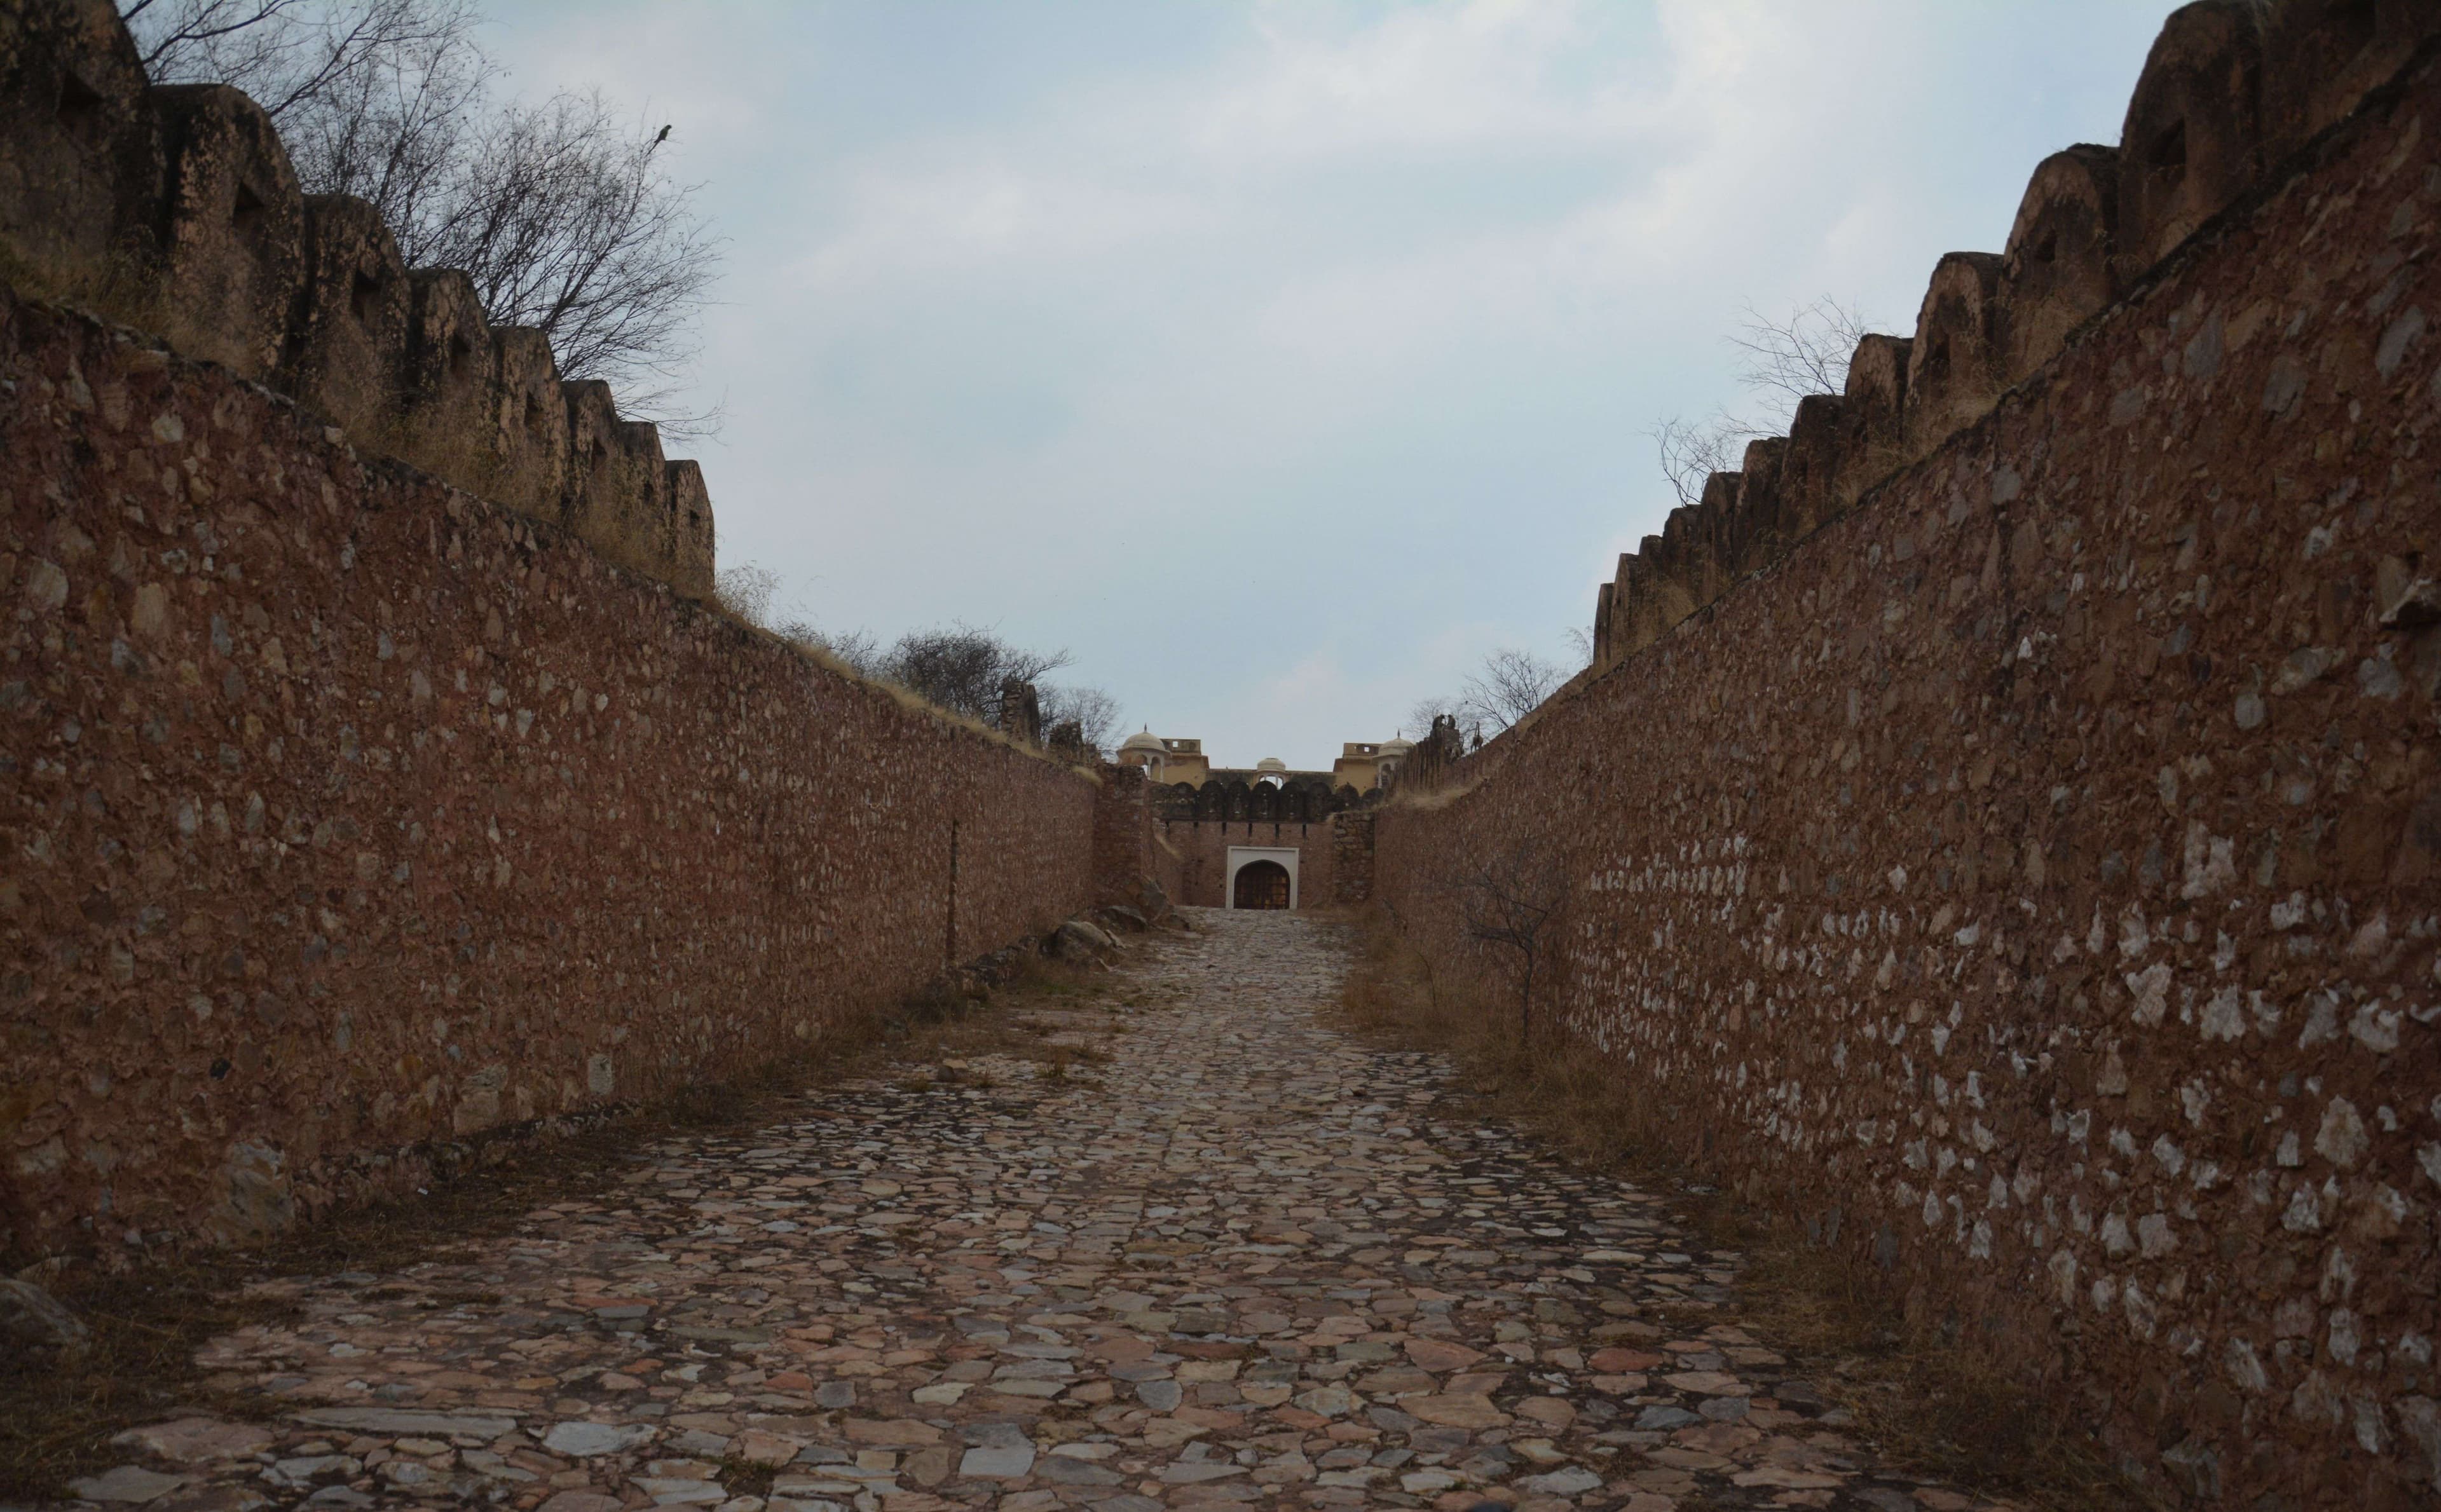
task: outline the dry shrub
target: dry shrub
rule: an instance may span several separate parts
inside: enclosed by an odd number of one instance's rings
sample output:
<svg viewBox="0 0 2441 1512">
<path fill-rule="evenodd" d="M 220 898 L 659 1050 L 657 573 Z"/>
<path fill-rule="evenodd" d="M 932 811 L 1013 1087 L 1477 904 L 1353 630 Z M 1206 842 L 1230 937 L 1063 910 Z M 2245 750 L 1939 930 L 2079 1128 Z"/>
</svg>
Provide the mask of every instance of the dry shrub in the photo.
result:
<svg viewBox="0 0 2441 1512">
<path fill-rule="evenodd" d="M 1358 958 L 1342 989 L 1345 1021 L 1365 1037 L 1447 1055 L 1480 1113 L 1525 1126 L 1578 1164 L 1615 1174 L 1672 1199 L 1680 1218 L 1716 1247 L 1744 1254 L 1735 1305 L 1742 1323 L 1777 1348 L 1808 1361 L 1824 1395 L 1848 1409 L 1889 1466 L 2058 1512 L 2161 1506 L 2120 1477 L 2088 1427 L 2092 1413 L 2064 1381 L 2034 1379 L 2004 1341 L 1905 1305 L 1898 1287 L 1855 1249 L 1817 1245 L 1772 1213 L 1743 1203 L 1678 1146 L 1684 1117 L 1639 1095 L 1631 1072 L 1548 1026 L 1528 1044 L 1519 1039 L 1513 990 L 1437 970 L 1379 909 L 1356 919 Z"/>
</svg>

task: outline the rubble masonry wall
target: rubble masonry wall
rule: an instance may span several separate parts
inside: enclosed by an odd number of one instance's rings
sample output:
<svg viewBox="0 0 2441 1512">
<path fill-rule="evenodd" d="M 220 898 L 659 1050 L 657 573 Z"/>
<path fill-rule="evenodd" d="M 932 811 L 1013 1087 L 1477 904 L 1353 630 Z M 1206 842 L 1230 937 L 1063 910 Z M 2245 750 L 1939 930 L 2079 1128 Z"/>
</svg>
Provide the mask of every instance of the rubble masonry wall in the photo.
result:
<svg viewBox="0 0 2441 1512">
<path fill-rule="evenodd" d="M 89 320 L 0 292 L 0 582 L 8 617 L 0 679 L 0 1251 L 118 1251 L 192 1233 L 237 1240 L 277 1229 L 364 1187 L 414 1179 L 413 1146 L 722 1075 L 791 1048 L 1091 902 L 1096 786 L 1074 770 L 923 711 L 692 603 L 667 584 L 611 567 L 567 531 L 355 452 L 338 430 L 279 393 Z"/>
<path fill-rule="evenodd" d="M 2434 693 L 2441 683 L 2441 471 L 2422 445 L 2441 421 L 2441 70 L 2427 61 L 2216 231 L 2168 262 L 1988 411 L 1773 561 L 1457 766 L 1444 788 L 1381 813 L 1375 887 L 1442 970 L 1504 981 L 1500 956 L 1466 938 L 1451 884 L 1480 866 L 1552 867 L 1564 885 L 1549 1015 L 1657 1113 L 1655 1128 L 1740 1191 L 1887 1275 L 1915 1307 L 2076 1386 L 2129 1467 L 2205 1504 L 2405 1506 L 2432 1494 L 2441 1458 L 2434 1353 L 2441 1278 L 2441 791 Z"/>
</svg>

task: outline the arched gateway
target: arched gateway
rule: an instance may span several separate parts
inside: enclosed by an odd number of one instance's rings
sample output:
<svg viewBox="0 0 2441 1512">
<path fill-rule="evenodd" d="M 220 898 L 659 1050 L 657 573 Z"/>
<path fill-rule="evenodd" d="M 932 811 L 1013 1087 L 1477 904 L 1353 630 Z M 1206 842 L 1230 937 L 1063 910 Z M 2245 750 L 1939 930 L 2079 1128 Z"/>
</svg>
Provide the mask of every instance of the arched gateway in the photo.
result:
<svg viewBox="0 0 2441 1512">
<path fill-rule="evenodd" d="M 1286 868 L 1273 860 L 1257 860 L 1239 867 L 1235 879 L 1232 907 L 1240 909 L 1287 909 L 1291 907 L 1292 880 Z"/>
<path fill-rule="evenodd" d="M 1294 909 L 1300 906 L 1300 852 L 1294 847 L 1230 846 L 1227 853 L 1227 872 L 1222 894 L 1226 907 L 1233 909 Z"/>
</svg>

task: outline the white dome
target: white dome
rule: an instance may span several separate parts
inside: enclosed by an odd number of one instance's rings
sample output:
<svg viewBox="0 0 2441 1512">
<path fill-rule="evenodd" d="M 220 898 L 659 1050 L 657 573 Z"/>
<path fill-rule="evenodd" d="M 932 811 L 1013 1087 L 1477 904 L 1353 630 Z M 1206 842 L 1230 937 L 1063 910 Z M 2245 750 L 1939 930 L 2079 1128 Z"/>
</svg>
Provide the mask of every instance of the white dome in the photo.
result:
<svg viewBox="0 0 2441 1512">
<path fill-rule="evenodd" d="M 1289 769 L 1284 762 L 1275 757 L 1265 757 L 1257 764 L 1257 770 L 1266 772 L 1285 772 Z"/>
<path fill-rule="evenodd" d="M 1378 748 L 1378 755 L 1384 757 L 1403 756 L 1413 750 L 1414 744 L 1406 741 L 1401 736 L 1395 736 L 1392 740 L 1382 744 Z"/>
<path fill-rule="evenodd" d="M 1119 747 L 1124 751 L 1139 751 L 1161 753 L 1166 749 L 1160 738 L 1152 736 L 1145 729 L 1128 737 Z"/>
</svg>

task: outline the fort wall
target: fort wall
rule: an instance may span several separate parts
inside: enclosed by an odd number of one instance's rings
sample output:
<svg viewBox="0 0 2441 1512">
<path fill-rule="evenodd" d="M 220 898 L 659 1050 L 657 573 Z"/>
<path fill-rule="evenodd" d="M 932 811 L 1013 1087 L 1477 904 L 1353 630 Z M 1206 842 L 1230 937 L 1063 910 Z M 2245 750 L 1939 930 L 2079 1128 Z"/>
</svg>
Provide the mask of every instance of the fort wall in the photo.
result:
<svg viewBox="0 0 2441 1512">
<path fill-rule="evenodd" d="M 2269 166 L 2286 162 L 2355 109 L 2369 88 L 2392 78 L 2441 22 L 2432 7 L 2414 0 L 2197 0 L 2168 17 L 2131 98 L 2119 148 L 2079 144 L 2046 158 L 2032 174 L 2002 253 L 1953 252 L 1937 261 L 1911 337 L 1867 335 L 1854 351 L 1842 394 L 1811 396 L 1797 406 L 1789 435 L 1750 441 L 1738 471 L 1711 474 L 1697 502 L 1670 512 L 1662 531 L 1618 559 L 1615 577 L 1596 594 L 1594 671 L 1600 671 L 1646 645 L 1857 502 L 1868 490 L 1991 408 L 2003 391 L 2047 365 L 2073 333 L 2143 282 L 2157 262 L 2212 219 L 2256 190 Z"/>
<path fill-rule="evenodd" d="M 150 85 L 111 0 L 24 0 L 0 10 L 0 276 L 18 289 L 67 299 L 164 337 L 174 350 L 274 387 L 336 424 L 363 450 L 400 457 L 464 489 L 567 529 L 616 562 L 702 598 L 714 587 L 715 525 L 697 464 L 666 458 L 655 425 L 623 419 L 606 384 L 561 380 L 543 332 L 488 326 L 473 282 L 461 271 L 407 268 L 376 210 L 359 199 L 305 194 L 275 129 L 259 105 L 234 88 Z"/>
<path fill-rule="evenodd" d="M 1646 556 L 1610 597 L 1604 661 L 1529 721 L 1380 811 L 1375 888 L 1439 970 L 1506 991 L 1508 962 L 1467 937 L 1458 915 L 1469 873 L 1548 874 L 1558 905 L 1546 1019 L 1655 1109 L 1657 1138 L 1890 1283 L 1916 1311 L 2079 1393 L 2129 1469 L 2200 1505 L 2425 1505 L 2441 1472 L 2441 1039 L 2440 477 L 2424 444 L 2440 423 L 2441 68 L 2428 47 L 2386 88 L 2413 7 L 2283 7 L 2284 48 L 2229 30 L 2239 7 L 2197 6 L 2172 18 L 2129 113 L 2149 184 L 2133 188 L 2092 157 L 2052 160 L 2004 263 L 1946 265 L 1914 341 L 1862 353 L 1848 396 L 1809 405 L 1680 536 L 1710 579 Z M 1799 495 L 1771 550 L 1731 549 L 1762 478 L 1799 466 L 1826 411 L 1854 428 L 1828 450 L 1843 478 L 1877 436 L 1903 449 L 1967 417 L 1877 483 Z M 2048 287 L 2095 307 L 2043 297 L 1998 329 L 1956 315 L 2023 275 L 2027 225 L 2054 225 Z M 1960 362 L 1966 330 L 2013 332 L 2002 366 Z M 1926 368 L 1926 331 L 1953 333 L 1945 365 Z"/>
<path fill-rule="evenodd" d="M 1096 783 L 1075 770 L 900 700 L 693 603 L 671 585 L 609 566 L 573 531 L 358 452 L 336 426 L 228 367 L 198 364 L 83 316 L 0 293 L 0 603 L 7 604 L 0 710 L 0 1251 L 141 1252 L 190 1234 L 243 1240 L 413 1172 L 418 1143 L 677 1088 L 782 1053 L 1094 901 Z"/>
<path fill-rule="evenodd" d="M 1161 883 L 1148 783 L 1141 767 L 1104 764 L 1098 770 L 1102 781 L 1094 814 L 1094 900 L 1097 904 L 1142 908 L 1149 901 L 1145 894 L 1147 882 Z M 1164 892 L 1173 904 L 1177 898 L 1165 888 Z"/>
</svg>

